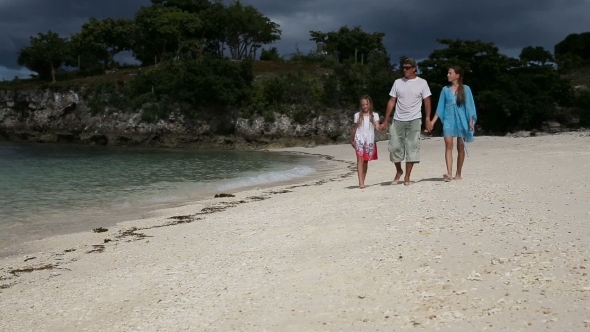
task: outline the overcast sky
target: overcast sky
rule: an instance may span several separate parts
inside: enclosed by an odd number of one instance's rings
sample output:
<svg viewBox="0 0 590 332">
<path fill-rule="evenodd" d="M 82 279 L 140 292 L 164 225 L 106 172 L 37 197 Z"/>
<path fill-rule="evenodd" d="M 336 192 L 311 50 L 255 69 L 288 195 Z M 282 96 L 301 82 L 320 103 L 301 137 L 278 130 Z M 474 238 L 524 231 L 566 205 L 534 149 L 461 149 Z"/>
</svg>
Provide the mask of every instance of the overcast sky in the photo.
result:
<svg viewBox="0 0 590 332">
<path fill-rule="evenodd" d="M 552 52 L 554 45 L 570 34 L 590 31 L 587 18 L 590 14 L 590 0 L 423 0 L 419 1 L 377 0 L 242 0 L 244 4 L 252 5 L 281 26 L 282 38 L 276 45 L 282 55 L 291 54 L 298 48 L 305 54 L 316 47 L 309 39 L 309 30 L 334 31 L 345 25 L 351 27 L 359 25 L 367 32 L 377 31 L 386 33 L 385 44 L 394 59 L 404 55 L 421 59 L 426 57 L 437 47 L 436 38 L 480 39 L 486 42 L 494 42 L 505 55 L 516 56 L 524 46 L 543 46 Z M 18 49 L 28 45 L 30 36 L 51 30 L 66 36 L 78 32 L 82 24 L 91 17 L 102 19 L 109 17 L 118 18 L 132 18 L 141 5 L 150 5 L 150 0 L 0 0 L 0 79 L 10 80 L 19 75 L 26 78 L 28 71 L 18 66 L 16 62 Z"/>
</svg>

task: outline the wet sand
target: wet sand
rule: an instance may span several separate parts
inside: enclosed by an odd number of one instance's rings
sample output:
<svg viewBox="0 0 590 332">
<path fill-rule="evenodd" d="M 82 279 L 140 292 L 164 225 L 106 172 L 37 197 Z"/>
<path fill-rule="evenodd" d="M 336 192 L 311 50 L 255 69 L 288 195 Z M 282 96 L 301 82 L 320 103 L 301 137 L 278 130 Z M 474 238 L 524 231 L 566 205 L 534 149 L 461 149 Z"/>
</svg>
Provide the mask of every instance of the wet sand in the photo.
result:
<svg viewBox="0 0 590 332">
<path fill-rule="evenodd" d="M 358 190 L 353 151 L 349 145 L 281 149 L 328 156 L 335 168 L 325 179 L 236 193 L 234 197 L 213 198 L 190 205 L 162 210 L 147 219 L 127 221 L 105 231 L 71 234 L 28 243 L 31 254 L 0 259 L 0 330 L 77 331 L 211 331 L 215 330 L 324 331 L 394 331 L 417 328 L 429 331 L 578 331 L 590 328 L 590 244 L 590 136 L 585 132 L 528 138 L 480 137 L 469 148 L 462 181 L 443 182 L 442 175 L 445 171 L 442 138 L 422 140 L 422 162 L 414 167 L 411 186 L 389 185 L 395 172 L 387 157 L 387 142 L 379 142 L 380 160 L 369 163 L 367 189 Z"/>
</svg>

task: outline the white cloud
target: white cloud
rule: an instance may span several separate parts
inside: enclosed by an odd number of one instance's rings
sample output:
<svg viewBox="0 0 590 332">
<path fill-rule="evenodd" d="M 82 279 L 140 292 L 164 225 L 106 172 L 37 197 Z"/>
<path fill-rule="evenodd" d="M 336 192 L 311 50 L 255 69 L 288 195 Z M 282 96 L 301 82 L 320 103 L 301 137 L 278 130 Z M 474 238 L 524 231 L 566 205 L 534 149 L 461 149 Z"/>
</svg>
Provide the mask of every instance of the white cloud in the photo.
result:
<svg viewBox="0 0 590 332">
<path fill-rule="evenodd" d="M 20 78 L 30 78 L 30 75 L 35 73 L 26 68 L 22 67 L 18 69 L 8 68 L 4 66 L 0 66 L 0 80 L 7 81 L 13 80 L 16 76 Z"/>
<path fill-rule="evenodd" d="M 136 60 L 132 53 L 127 51 L 119 53 L 115 55 L 114 60 L 120 63 L 121 64 L 125 64 L 136 65 L 140 64 L 140 62 Z"/>
</svg>

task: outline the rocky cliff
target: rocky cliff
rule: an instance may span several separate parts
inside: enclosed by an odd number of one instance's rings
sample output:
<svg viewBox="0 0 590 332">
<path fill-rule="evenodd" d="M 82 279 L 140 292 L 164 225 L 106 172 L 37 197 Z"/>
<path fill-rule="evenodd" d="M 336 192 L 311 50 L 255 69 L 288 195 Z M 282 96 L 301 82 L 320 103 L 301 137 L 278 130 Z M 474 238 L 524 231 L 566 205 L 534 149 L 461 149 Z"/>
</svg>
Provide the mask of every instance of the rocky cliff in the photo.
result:
<svg viewBox="0 0 590 332">
<path fill-rule="evenodd" d="M 292 119 L 282 114 L 275 114 L 276 121 L 267 124 L 261 116 L 250 119 L 241 118 L 239 111 L 221 116 L 211 115 L 200 120 L 187 119 L 183 116 L 170 115 L 168 119 L 152 123 L 142 122 L 141 111 L 130 113 L 111 110 L 107 114 L 93 115 L 84 99 L 77 92 L 57 93 L 48 91 L 0 91 L 0 140 L 17 141 L 132 146 L 181 147 L 185 146 L 239 149 L 290 146 L 312 146 L 316 144 L 327 144 L 348 142 L 352 121 L 353 110 L 338 112 L 330 116 L 322 115 L 311 119 L 308 123 L 298 124 Z M 379 139 L 386 139 L 385 133 L 379 133 Z"/>
</svg>

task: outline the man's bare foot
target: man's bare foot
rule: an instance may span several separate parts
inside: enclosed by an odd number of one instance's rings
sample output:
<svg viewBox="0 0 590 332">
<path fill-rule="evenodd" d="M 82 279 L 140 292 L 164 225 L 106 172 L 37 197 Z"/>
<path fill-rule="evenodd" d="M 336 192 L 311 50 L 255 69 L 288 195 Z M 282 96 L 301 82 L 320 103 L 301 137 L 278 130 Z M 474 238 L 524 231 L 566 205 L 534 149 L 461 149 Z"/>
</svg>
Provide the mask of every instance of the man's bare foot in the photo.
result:
<svg viewBox="0 0 590 332">
<path fill-rule="evenodd" d="M 412 183 L 409 181 L 404 181 L 404 185 L 407 186 L 408 186 Z"/>
<path fill-rule="evenodd" d="M 359 185 L 359 188 L 362 189 L 366 188 L 366 185 Z"/>
<path fill-rule="evenodd" d="M 448 182 L 452 180 L 452 178 L 450 174 L 443 174 L 443 177 L 446 182 Z"/>
<path fill-rule="evenodd" d="M 460 174 L 457 174 L 454 179 L 457 180 L 461 180 L 462 178 Z"/>
<path fill-rule="evenodd" d="M 394 185 L 398 184 L 400 179 L 403 174 L 403 172 L 397 172 L 395 177 L 394 178 L 393 182 L 392 180 L 392 185 Z"/>
</svg>

